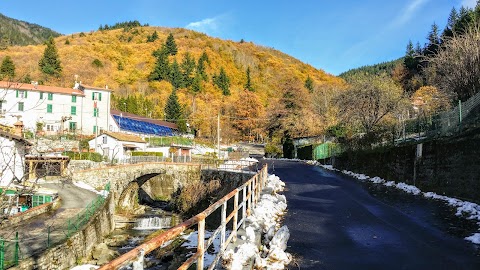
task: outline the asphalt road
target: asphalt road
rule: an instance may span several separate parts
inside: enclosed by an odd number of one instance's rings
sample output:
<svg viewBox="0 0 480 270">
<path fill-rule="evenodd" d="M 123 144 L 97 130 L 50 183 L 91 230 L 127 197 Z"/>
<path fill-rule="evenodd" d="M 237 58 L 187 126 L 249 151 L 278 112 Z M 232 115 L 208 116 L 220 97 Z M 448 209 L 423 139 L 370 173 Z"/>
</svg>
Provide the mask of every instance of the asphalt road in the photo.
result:
<svg viewBox="0 0 480 270">
<path fill-rule="evenodd" d="M 289 228 L 291 234 L 287 250 L 294 255 L 294 260 L 289 269 L 427 269 L 480 269 L 479 247 L 455 236 L 449 234 L 430 222 L 430 218 L 422 218 L 421 210 L 424 205 L 418 205 L 419 211 L 412 211 L 418 215 L 412 215 L 371 195 L 359 182 L 348 177 L 300 162 L 280 160 L 267 160 L 270 166 L 268 171 L 277 175 L 287 184 L 285 193 L 288 203 L 288 212 L 285 218 L 285 223 Z"/>
</svg>

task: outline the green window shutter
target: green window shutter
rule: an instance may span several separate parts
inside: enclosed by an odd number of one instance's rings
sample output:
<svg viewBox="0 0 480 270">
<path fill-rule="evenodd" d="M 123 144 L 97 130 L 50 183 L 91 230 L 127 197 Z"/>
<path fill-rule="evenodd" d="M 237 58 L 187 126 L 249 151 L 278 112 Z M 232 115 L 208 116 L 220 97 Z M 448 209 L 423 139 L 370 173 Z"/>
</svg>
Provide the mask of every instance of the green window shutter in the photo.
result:
<svg viewBox="0 0 480 270">
<path fill-rule="evenodd" d="M 53 105 L 51 104 L 47 104 L 47 113 L 52 113 L 53 109 Z"/>
<path fill-rule="evenodd" d="M 16 90 L 16 98 L 20 97 L 19 96 L 19 90 Z"/>
<path fill-rule="evenodd" d="M 29 91 L 24 91 L 25 94 L 24 95 L 25 98 L 27 98 L 28 92 Z"/>
<path fill-rule="evenodd" d="M 53 93 L 48 93 L 48 100 L 53 100 Z"/>
<path fill-rule="evenodd" d="M 18 111 L 24 111 L 24 102 L 19 102 L 18 105 Z"/>
<path fill-rule="evenodd" d="M 97 126 L 93 126 L 93 133 L 96 134 L 97 132 Z"/>
<path fill-rule="evenodd" d="M 94 108 L 94 115 L 92 116 L 97 117 L 99 116 L 99 109 L 98 108 Z"/>
<path fill-rule="evenodd" d="M 99 101 L 103 100 L 102 99 L 102 93 L 98 93 L 99 97 Z"/>
<path fill-rule="evenodd" d="M 92 92 L 92 100 L 95 100 L 95 92 Z"/>
<path fill-rule="evenodd" d="M 44 93 L 42 92 L 40 92 L 40 99 L 43 99 Z"/>
<path fill-rule="evenodd" d="M 72 96 L 72 103 L 76 103 L 77 96 L 73 95 Z"/>
<path fill-rule="evenodd" d="M 76 115 L 76 106 L 71 106 L 71 115 Z"/>
</svg>

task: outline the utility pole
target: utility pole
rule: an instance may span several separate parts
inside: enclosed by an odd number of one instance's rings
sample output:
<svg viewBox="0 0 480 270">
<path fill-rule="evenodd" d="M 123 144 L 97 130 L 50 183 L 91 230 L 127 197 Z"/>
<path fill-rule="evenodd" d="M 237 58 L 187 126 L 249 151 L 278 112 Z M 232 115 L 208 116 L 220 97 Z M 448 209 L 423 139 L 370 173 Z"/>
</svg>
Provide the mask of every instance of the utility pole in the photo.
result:
<svg viewBox="0 0 480 270">
<path fill-rule="evenodd" d="M 220 159 L 220 113 L 218 113 L 217 118 L 217 141 L 218 155 L 218 159 Z"/>
</svg>

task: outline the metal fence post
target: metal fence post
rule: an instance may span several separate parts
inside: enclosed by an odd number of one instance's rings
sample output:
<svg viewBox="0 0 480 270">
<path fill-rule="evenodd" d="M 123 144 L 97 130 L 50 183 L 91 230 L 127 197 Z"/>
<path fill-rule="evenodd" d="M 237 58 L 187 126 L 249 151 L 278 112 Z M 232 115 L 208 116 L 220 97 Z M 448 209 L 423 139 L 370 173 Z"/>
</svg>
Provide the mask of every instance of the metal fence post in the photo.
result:
<svg viewBox="0 0 480 270">
<path fill-rule="evenodd" d="M 220 245 L 222 251 L 224 249 L 226 234 L 226 217 L 227 205 L 227 201 L 225 201 L 222 206 L 221 209 L 221 227 L 222 227 L 221 232 Z"/>
<path fill-rule="evenodd" d="M 463 122 L 462 121 L 462 103 L 460 99 L 459 102 L 459 106 L 458 104 L 459 112 L 459 123 Z"/>
<path fill-rule="evenodd" d="M 15 242 L 14 259 L 14 265 L 17 266 L 18 266 L 19 262 L 19 243 L 18 232 L 17 230 L 15 238 Z"/>
<path fill-rule="evenodd" d="M 4 268 L 4 256 L 5 258 L 4 249 L 4 239 L 0 238 L 0 270 L 3 270 Z"/>
</svg>

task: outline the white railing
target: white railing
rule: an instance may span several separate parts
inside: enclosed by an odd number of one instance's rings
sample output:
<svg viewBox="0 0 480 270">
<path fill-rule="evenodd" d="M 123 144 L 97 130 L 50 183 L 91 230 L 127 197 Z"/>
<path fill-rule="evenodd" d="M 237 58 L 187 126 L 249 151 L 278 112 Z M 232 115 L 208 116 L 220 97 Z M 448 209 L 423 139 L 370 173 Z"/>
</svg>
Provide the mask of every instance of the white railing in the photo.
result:
<svg viewBox="0 0 480 270">
<path fill-rule="evenodd" d="M 196 263 L 196 270 L 204 270 L 204 258 L 205 252 L 220 233 L 220 250 L 208 268 L 213 270 L 219 261 L 229 243 L 236 241 L 238 228 L 245 227 L 246 217 L 250 215 L 252 209 L 258 201 L 261 192 L 266 182 L 268 171 L 267 164 L 261 170 L 241 186 L 235 189 L 202 212 L 146 242 L 108 263 L 102 266 L 99 270 L 116 269 L 128 265 L 154 250 L 160 247 L 168 241 L 173 240 L 192 226 L 197 225 L 198 237 L 197 251 L 177 269 L 188 269 L 192 264 Z M 221 207 L 221 223 L 209 238 L 205 240 L 205 221 L 207 217 Z M 231 233 L 226 238 L 227 226 L 233 218 Z M 233 208 L 231 212 L 227 214 L 227 205 L 233 198 Z M 239 221 L 239 213 L 241 213 L 241 218 Z M 239 201 L 241 195 L 241 203 Z"/>
</svg>

